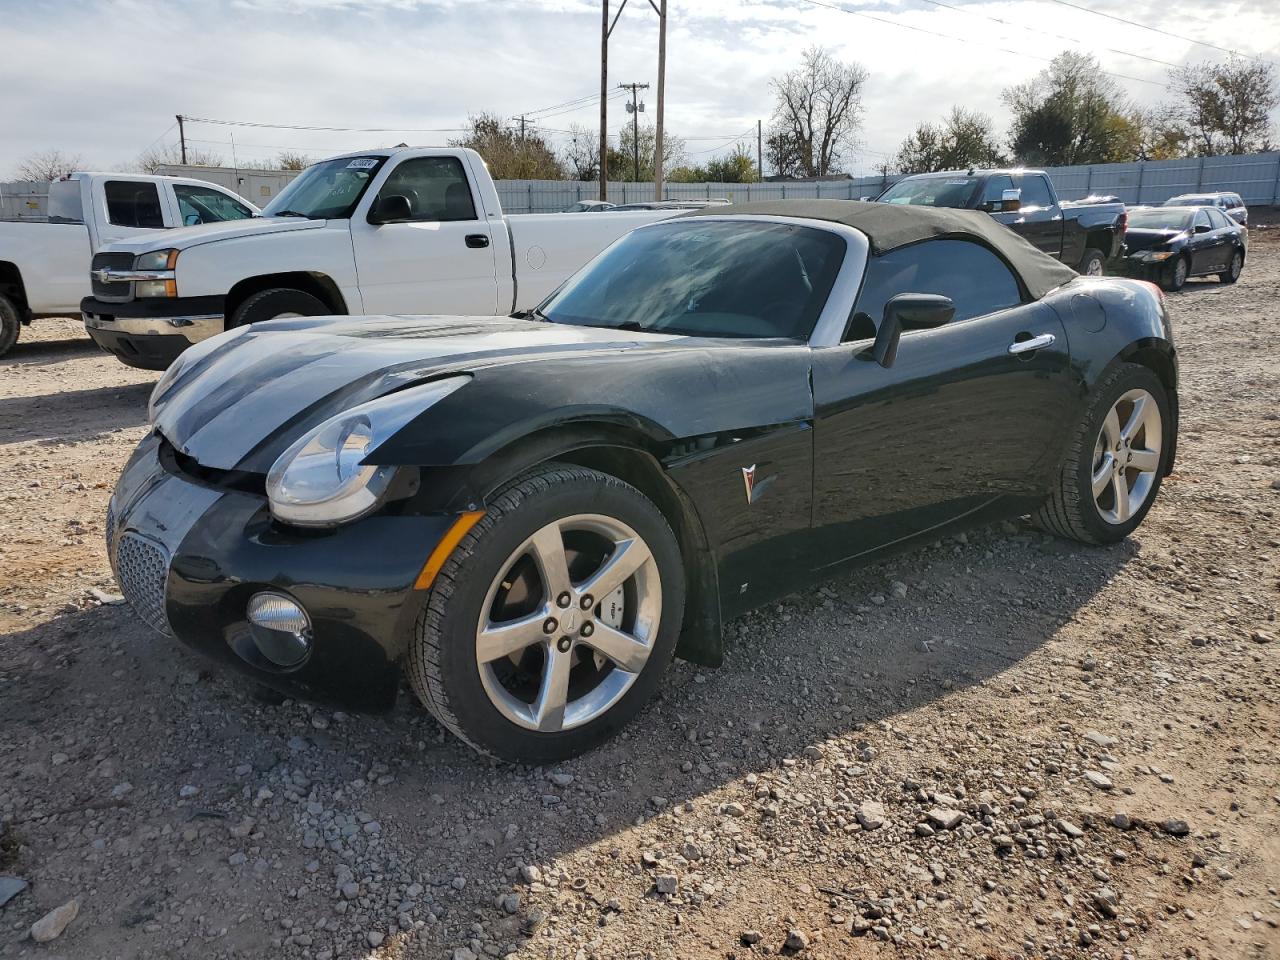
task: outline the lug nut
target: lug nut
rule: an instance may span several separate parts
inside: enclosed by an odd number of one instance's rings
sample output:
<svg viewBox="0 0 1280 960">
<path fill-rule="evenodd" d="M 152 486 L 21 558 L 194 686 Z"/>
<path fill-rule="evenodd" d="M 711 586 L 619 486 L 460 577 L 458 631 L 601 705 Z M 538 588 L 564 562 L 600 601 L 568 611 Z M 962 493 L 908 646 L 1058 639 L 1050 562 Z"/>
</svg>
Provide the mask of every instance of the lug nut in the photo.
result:
<svg viewBox="0 0 1280 960">
<path fill-rule="evenodd" d="M 571 605 L 572 599 L 571 595 L 567 592 L 563 592 L 558 596 L 557 601 L 558 606 L 565 608 Z"/>
<path fill-rule="evenodd" d="M 595 601 L 591 595 L 587 594 L 582 597 L 580 601 L 580 605 L 583 610 L 590 610 L 595 605 Z"/>
<path fill-rule="evenodd" d="M 566 636 L 562 636 L 557 642 L 557 649 L 563 653 L 568 653 L 571 648 L 572 642 L 570 638 Z"/>
<path fill-rule="evenodd" d="M 594 631 L 593 623 L 587 622 L 582 627 L 580 632 L 583 637 L 590 637 Z"/>
<path fill-rule="evenodd" d="M 554 618 L 547 618 L 544 622 L 543 629 L 546 634 L 552 634 L 558 629 L 558 621 Z"/>
</svg>

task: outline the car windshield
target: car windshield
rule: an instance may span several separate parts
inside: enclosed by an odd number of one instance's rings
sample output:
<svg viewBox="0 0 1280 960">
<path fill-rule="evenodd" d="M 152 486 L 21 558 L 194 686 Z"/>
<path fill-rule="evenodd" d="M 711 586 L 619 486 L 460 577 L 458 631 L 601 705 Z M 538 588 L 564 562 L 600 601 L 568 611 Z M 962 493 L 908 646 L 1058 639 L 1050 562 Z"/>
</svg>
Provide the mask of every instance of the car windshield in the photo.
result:
<svg viewBox="0 0 1280 960">
<path fill-rule="evenodd" d="M 1184 210 L 1174 209 L 1149 208 L 1145 209 L 1131 209 L 1128 216 L 1127 229 L 1157 229 L 1178 230 L 1189 229 L 1193 214 Z"/>
<path fill-rule="evenodd" d="M 1175 197 L 1164 202 L 1163 206 L 1184 206 L 1215 205 L 1217 201 L 1216 197 L 1209 196 L 1189 195 L 1187 196 Z"/>
<path fill-rule="evenodd" d="M 895 184 L 879 197 L 879 202 L 953 208 L 967 208 L 979 178 L 959 175 L 947 177 L 925 177 L 904 179 Z"/>
<path fill-rule="evenodd" d="M 565 324 L 707 337 L 808 339 L 825 303 L 845 255 L 845 240 L 834 232 L 797 225 L 757 221 L 696 218 L 643 228 L 626 235 L 580 271 L 545 302 L 537 314 L 550 321 Z"/>
<path fill-rule="evenodd" d="M 310 219 L 345 219 L 350 217 L 355 207 L 386 158 L 377 156 L 362 157 L 346 157 L 323 161 L 308 167 L 281 191 L 262 212 L 263 217 L 295 216 Z"/>
</svg>

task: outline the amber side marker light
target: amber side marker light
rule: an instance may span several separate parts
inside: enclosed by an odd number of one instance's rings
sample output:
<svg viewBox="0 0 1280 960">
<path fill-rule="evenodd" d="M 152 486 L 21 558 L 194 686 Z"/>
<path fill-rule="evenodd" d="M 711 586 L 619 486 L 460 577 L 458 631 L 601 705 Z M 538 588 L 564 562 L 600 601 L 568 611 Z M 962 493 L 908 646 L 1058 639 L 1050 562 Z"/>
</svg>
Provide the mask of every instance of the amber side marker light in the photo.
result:
<svg viewBox="0 0 1280 960">
<path fill-rule="evenodd" d="M 485 516 L 485 510 L 463 512 L 441 539 L 431 553 L 414 584 L 416 590 L 428 590 L 450 555 L 460 542 L 481 518 Z"/>
</svg>

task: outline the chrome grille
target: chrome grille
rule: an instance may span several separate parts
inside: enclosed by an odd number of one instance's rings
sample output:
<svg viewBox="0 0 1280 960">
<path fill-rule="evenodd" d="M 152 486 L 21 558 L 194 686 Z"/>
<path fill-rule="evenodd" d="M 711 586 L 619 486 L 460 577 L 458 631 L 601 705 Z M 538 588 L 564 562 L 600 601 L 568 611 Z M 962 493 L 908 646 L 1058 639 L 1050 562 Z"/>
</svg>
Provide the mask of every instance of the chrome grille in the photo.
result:
<svg viewBox="0 0 1280 960">
<path fill-rule="evenodd" d="M 118 582 L 124 595 L 139 616 L 152 628 L 168 636 L 172 636 L 165 611 L 165 587 L 170 557 L 159 544 L 129 530 L 120 537 L 115 556 L 115 566 Z"/>
<path fill-rule="evenodd" d="M 97 272 L 102 269 L 132 270 L 134 262 L 134 255 L 130 253 L 108 253 L 98 253 L 91 260 L 91 283 L 94 296 L 102 301 L 123 302 L 133 299 L 133 283 L 105 283 L 100 280 Z"/>
</svg>

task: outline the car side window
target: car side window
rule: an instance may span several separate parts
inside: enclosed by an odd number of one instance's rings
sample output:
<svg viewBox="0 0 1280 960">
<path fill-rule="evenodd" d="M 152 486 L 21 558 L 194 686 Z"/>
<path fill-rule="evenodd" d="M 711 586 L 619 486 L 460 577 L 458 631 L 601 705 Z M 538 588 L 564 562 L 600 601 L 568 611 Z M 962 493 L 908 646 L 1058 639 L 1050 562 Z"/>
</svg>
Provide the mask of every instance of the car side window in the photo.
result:
<svg viewBox="0 0 1280 960">
<path fill-rule="evenodd" d="M 1023 208 L 1046 208 L 1053 206 L 1053 196 L 1046 179 L 1038 175 L 1026 175 L 1021 178 L 1021 203 Z"/>
<path fill-rule="evenodd" d="M 178 184 L 173 187 L 178 202 L 184 225 L 193 225 L 251 218 L 253 214 L 249 207 L 218 191 L 209 188 L 190 185 Z"/>
<path fill-rule="evenodd" d="M 155 183 L 131 181 L 106 181 L 104 187 L 109 222 L 118 226 L 149 229 L 161 229 L 165 226 L 158 188 Z"/>
<path fill-rule="evenodd" d="M 960 322 L 1018 305 L 1022 302 L 1021 288 L 1013 272 L 995 253 L 978 243 L 966 240 L 939 239 L 921 242 L 869 258 L 863 283 L 844 340 L 851 341 L 874 337 L 883 316 L 885 304 L 894 296 L 905 293 L 939 294 L 951 298 L 955 306 L 954 322 Z"/>
<path fill-rule="evenodd" d="M 408 200 L 411 222 L 464 221 L 477 219 L 470 186 L 460 160 L 453 157 L 421 157 L 406 160 L 394 169 L 378 193 L 378 202 L 389 196 L 403 196 Z"/>
<path fill-rule="evenodd" d="M 1225 214 L 1215 208 L 1209 208 L 1207 211 L 1210 222 L 1214 229 L 1220 229 L 1228 227 L 1231 225 Z"/>
</svg>

